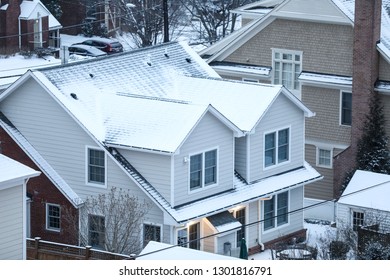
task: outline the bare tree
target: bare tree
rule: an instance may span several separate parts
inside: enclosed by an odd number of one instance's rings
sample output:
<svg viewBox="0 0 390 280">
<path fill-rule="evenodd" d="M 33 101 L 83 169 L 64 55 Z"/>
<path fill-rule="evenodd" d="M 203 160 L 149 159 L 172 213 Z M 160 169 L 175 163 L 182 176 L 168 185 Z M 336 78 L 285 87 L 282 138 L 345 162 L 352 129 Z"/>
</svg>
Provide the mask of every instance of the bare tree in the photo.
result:
<svg viewBox="0 0 390 280">
<path fill-rule="evenodd" d="M 151 206 L 144 201 L 140 201 L 137 197 L 131 195 L 129 190 L 112 187 L 108 193 L 88 197 L 79 212 L 79 221 L 74 221 L 75 217 L 65 214 L 65 219 L 72 220 L 75 227 L 75 232 L 78 232 L 80 245 L 85 246 L 89 245 L 111 252 L 129 255 L 140 251 L 142 245 L 140 236 L 142 231 L 142 227 L 143 221 Z"/>
<path fill-rule="evenodd" d="M 201 38 L 211 44 L 223 37 L 234 31 L 237 15 L 230 12 L 234 9 L 249 3 L 254 2 L 254 0 L 181 0 L 181 2 L 186 8 L 192 17 L 192 19 L 198 21 L 200 24 L 199 30 Z"/>
</svg>

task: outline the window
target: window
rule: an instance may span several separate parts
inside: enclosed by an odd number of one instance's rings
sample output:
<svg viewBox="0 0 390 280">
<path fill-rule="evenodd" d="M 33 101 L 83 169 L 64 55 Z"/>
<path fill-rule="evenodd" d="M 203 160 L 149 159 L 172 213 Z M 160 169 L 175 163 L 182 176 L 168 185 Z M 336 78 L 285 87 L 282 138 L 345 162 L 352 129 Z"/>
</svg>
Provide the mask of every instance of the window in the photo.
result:
<svg viewBox="0 0 390 280">
<path fill-rule="evenodd" d="M 89 235 L 89 245 L 100 248 L 104 248 L 105 240 L 105 219 L 103 216 L 93 215 L 89 215 L 88 220 L 89 229 L 88 233 Z"/>
<path fill-rule="evenodd" d="M 236 235 L 237 237 L 236 241 L 237 243 L 237 247 L 240 247 L 242 238 L 245 238 L 245 234 L 246 216 L 246 210 L 247 209 L 243 208 L 242 209 L 235 211 L 235 217 L 242 225 L 241 229 L 238 230 Z"/>
<path fill-rule="evenodd" d="M 328 167 L 328 168 L 332 167 L 332 150 L 319 148 L 317 150 L 317 165 L 323 167 Z"/>
<path fill-rule="evenodd" d="M 362 212 L 357 211 L 353 211 L 352 216 L 352 222 L 353 230 L 356 231 L 357 231 L 358 228 L 364 224 L 364 213 Z"/>
<path fill-rule="evenodd" d="M 88 181 L 89 183 L 100 184 L 105 184 L 105 171 L 106 173 L 105 166 L 105 152 L 101 150 L 94 149 L 88 148 Z"/>
<path fill-rule="evenodd" d="M 287 88 L 291 90 L 299 90 L 300 86 L 298 79 L 301 72 L 302 56 L 302 52 L 291 51 L 283 50 L 273 50 L 273 59 L 274 79 L 273 84 L 282 84 Z"/>
<path fill-rule="evenodd" d="M 161 227 L 159 226 L 148 224 L 144 224 L 143 229 L 143 243 L 144 247 L 149 243 L 147 242 L 152 241 L 161 242 Z"/>
<path fill-rule="evenodd" d="M 352 121 L 352 93 L 348 92 L 342 92 L 341 95 L 342 95 L 341 100 L 341 124 L 344 125 L 351 125 Z"/>
<path fill-rule="evenodd" d="M 46 229 L 50 230 L 59 231 L 60 229 L 60 207 L 59 205 L 51 204 L 46 204 Z"/>
<path fill-rule="evenodd" d="M 284 192 L 277 195 L 275 195 L 269 200 L 264 200 L 264 230 L 268 230 L 288 223 L 288 198 L 289 200 L 288 192 Z"/>
<path fill-rule="evenodd" d="M 267 167 L 284 162 L 289 160 L 289 128 L 281 130 L 275 132 L 269 133 L 265 135 L 264 159 L 264 166 Z"/>
<path fill-rule="evenodd" d="M 190 186 L 190 190 L 194 190 L 217 183 L 217 150 L 210 151 L 194 155 L 190 157 L 190 180 L 189 184 Z"/>
<path fill-rule="evenodd" d="M 177 239 L 178 237 L 177 243 L 179 246 L 186 247 L 193 249 L 200 250 L 200 223 L 190 225 L 188 228 L 178 230 L 177 235 Z"/>
</svg>

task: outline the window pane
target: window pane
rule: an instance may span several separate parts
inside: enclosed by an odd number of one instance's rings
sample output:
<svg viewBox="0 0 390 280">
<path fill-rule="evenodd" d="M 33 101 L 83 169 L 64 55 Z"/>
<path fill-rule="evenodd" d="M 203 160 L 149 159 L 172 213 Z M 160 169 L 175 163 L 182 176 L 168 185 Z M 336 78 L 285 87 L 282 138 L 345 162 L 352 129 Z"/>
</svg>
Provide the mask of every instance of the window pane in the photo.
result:
<svg viewBox="0 0 390 280">
<path fill-rule="evenodd" d="M 284 224 L 288 222 L 288 192 L 283 192 L 285 193 L 278 194 L 277 199 L 277 224 L 278 226 Z"/>
<path fill-rule="evenodd" d="M 48 221 L 48 226 L 47 224 L 48 229 L 56 229 L 56 230 L 60 229 L 60 207 L 55 205 L 48 205 L 47 210 L 48 211 L 47 215 Z"/>
<path fill-rule="evenodd" d="M 89 149 L 89 154 L 88 173 L 88 178 L 89 182 L 101 183 L 105 184 L 105 156 L 104 151 L 96 150 Z"/>
<path fill-rule="evenodd" d="M 289 148 L 289 129 L 285 129 L 278 132 L 278 163 L 283 162 L 288 160 Z"/>
<path fill-rule="evenodd" d="M 276 164 L 275 163 L 275 154 L 276 150 L 275 143 L 275 133 L 271 133 L 266 135 L 265 136 L 265 167 Z"/>
<path fill-rule="evenodd" d="M 319 149 L 319 165 L 327 166 L 331 166 L 331 151 L 329 150 Z"/>
<path fill-rule="evenodd" d="M 89 215 L 89 220 L 88 218 L 89 226 L 89 245 L 94 246 L 101 248 L 104 248 L 105 238 L 105 220 L 103 216 Z"/>
<path fill-rule="evenodd" d="M 274 79 L 274 84 L 280 84 L 280 62 L 275 62 Z"/>
<path fill-rule="evenodd" d="M 342 112 L 341 123 L 344 125 L 351 125 L 352 117 L 352 95 L 351 93 L 343 92 L 342 95 Z"/>
<path fill-rule="evenodd" d="M 160 226 L 159 226 L 144 224 L 144 248 L 148 243 L 149 241 L 153 241 L 160 242 L 161 231 Z"/>
<path fill-rule="evenodd" d="M 245 208 L 244 208 L 235 212 L 235 218 L 242 224 L 242 228 L 237 231 L 237 237 L 236 241 L 237 243 L 237 247 L 240 247 L 240 243 L 243 237 L 244 239 L 245 237 L 245 225 L 246 221 L 245 214 Z"/>
<path fill-rule="evenodd" d="M 178 237 L 176 238 L 178 238 L 177 243 L 178 245 L 183 247 L 187 247 L 188 238 L 187 235 L 187 229 L 182 229 L 177 232 Z"/>
<path fill-rule="evenodd" d="M 293 88 L 292 87 L 292 79 L 293 75 L 292 70 L 292 64 L 288 63 L 283 63 L 282 66 L 282 84 L 289 89 Z"/>
<path fill-rule="evenodd" d="M 299 89 L 299 81 L 298 79 L 301 71 L 300 69 L 300 65 L 295 64 L 294 82 L 294 89 Z"/>
<path fill-rule="evenodd" d="M 269 228 L 274 228 L 275 224 L 274 219 L 275 216 L 274 211 L 274 201 L 275 201 L 274 197 L 270 200 L 265 200 L 264 203 L 264 230 L 271 229 Z"/>
<path fill-rule="evenodd" d="M 198 223 L 191 225 L 189 228 L 189 248 L 199 250 L 200 248 L 200 242 L 199 237 L 200 239 L 199 223 Z"/>
<path fill-rule="evenodd" d="M 216 160 L 217 155 L 217 151 L 215 150 L 204 153 L 206 154 L 205 155 L 205 185 L 213 184 L 216 183 L 217 159 Z"/>
<path fill-rule="evenodd" d="M 358 228 L 359 227 L 363 225 L 364 223 L 364 213 L 362 212 L 355 212 L 354 210 L 353 215 L 353 229 L 355 232 Z"/>
<path fill-rule="evenodd" d="M 194 189 L 199 188 L 201 187 L 202 175 L 202 154 L 198 154 L 190 157 L 190 189 Z"/>
</svg>

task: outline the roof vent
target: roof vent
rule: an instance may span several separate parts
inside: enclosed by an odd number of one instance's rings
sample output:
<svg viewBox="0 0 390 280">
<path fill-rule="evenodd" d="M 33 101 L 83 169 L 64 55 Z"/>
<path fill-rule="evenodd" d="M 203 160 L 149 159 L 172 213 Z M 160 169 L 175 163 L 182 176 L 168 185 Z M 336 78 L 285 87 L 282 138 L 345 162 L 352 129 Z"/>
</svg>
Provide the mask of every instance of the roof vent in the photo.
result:
<svg viewBox="0 0 390 280">
<path fill-rule="evenodd" d="M 94 76 L 91 72 L 89 75 L 92 79 Z"/>
<path fill-rule="evenodd" d="M 169 58 L 168 52 L 166 48 L 165 51 L 164 56 L 167 58 Z"/>
<path fill-rule="evenodd" d="M 151 56 L 149 53 L 146 58 L 146 61 L 147 65 L 151 66 L 152 64 L 151 60 Z"/>
<path fill-rule="evenodd" d="M 191 61 L 192 63 L 191 58 L 186 58 L 185 60 L 189 63 L 191 63 Z"/>
<path fill-rule="evenodd" d="M 76 94 L 74 93 L 70 93 L 70 95 L 73 99 L 78 100 L 78 98 Z"/>
</svg>

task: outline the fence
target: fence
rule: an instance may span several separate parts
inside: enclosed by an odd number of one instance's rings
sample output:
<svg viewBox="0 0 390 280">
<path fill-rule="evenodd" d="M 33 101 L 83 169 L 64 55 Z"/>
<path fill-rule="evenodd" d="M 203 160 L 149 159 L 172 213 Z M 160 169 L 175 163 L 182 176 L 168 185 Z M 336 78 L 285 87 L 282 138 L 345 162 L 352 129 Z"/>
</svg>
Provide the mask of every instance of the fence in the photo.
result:
<svg viewBox="0 0 390 280">
<path fill-rule="evenodd" d="M 82 247 L 63 244 L 45 241 L 41 240 L 42 239 L 38 237 L 34 239 L 29 238 L 26 240 L 27 244 L 27 259 L 30 260 L 134 260 L 134 257 L 126 255 L 112 253 L 95 249 L 90 246 Z"/>
</svg>

